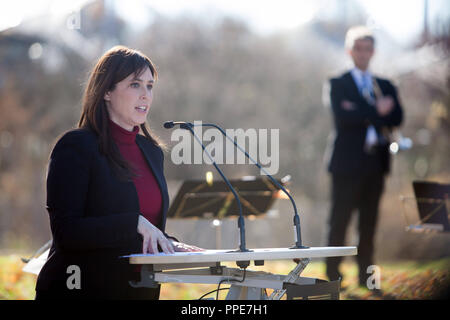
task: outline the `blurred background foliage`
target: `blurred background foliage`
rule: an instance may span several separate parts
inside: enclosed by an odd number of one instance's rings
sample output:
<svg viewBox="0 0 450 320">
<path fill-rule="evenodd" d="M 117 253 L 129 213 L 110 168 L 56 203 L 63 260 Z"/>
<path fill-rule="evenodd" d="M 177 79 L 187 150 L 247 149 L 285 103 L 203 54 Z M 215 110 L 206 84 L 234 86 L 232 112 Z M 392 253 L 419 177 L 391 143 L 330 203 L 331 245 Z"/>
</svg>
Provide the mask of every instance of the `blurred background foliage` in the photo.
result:
<svg viewBox="0 0 450 320">
<path fill-rule="evenodd" d="M 51 237 L 45 205 L 45 180 L 49 154 L 56 140 L 66 131 L 76 126 L 80 114 L 82 94 L 89 71 L 104 51 L 119 43 L 141 50 L 158 66 L 159 78 L 154 90 L 154 100 L 149 118 L 150 127 L 169 147 L 166 159 L 166 173 L 172 199 L 183 179 L 202 179 L 211 166 L 204 165 L 173 165 L 170 160 L 170 133 L 162 128 L 162 122 L 169 120 L 201 121 L 217 123 L 224 128 L 280 129 L 279 176 L 292 175 L 290 187 L 300 209 L 305 243 L 313 246 L 326 245 L 327 220 L 329 207 L 329 179 L 326 169 L 326 149 L 334 129 L 327 99 L 327 82 L 330 77 L 340 74 L 351 66 L 343 46 L 346 29 L 354 24 L 367 24 L 369 15 L 356 1 L 337 1 L 326 11 L 320 12 L 310 21 L 297 28 L 264 34 L 255 32 L 244 19 L 223 15 L 213 19 L 187 14 L 170 17 L 150 10 L 152 19 L 144 27 L 136 28 L 132 22 L 122 19 L 110 1 L 88 1 L 78 11 L 55 20 L 40 16 L 0 32 L 0 250 L 36 250 Z M 377 242 L 377 257 L 381 259 L 416 258 L 439 258 L 450 255 L 449 235 L 415 235 L 404 232 L 403 208 L 413 218 L 418 219 L 414 204 L 404 207 L 399 199 L 401 195 L 412 195 L 411 181 L 418 179 L 446 182 L 450 181 L 450 71 L 449 67 L 450 25 L 448 20 L 429 15 L 421 35 L 406 45 L 400 44 L 382 28 L 375 28 L 378 52 L 372 67 L 374 73 L 392 79 L 398 88 L 405 112 L 402 134 L 413 139 L 413 148 L 395 155 L 382 206 Z M 249 247 L 275 247 L 292 245 L 291 211 L 289 203 L 280 200 L 274 207 L 280 213 L 274 217 L 254 220 L 247 223 Z M 169 221 L 168 230 L 186 241 L 208 248 L 215 248 L 215 230 L 208 221 Z M 238 239 L 235 219 L 223 223 L 223 247 L 235 247 Z M 224 173 L 233 178 L 259 174 L 251 165 L 223 165 Z M 352 231 L 348 238 L 349 244 L 357 244 L 357 236 Z"/>
</svg>

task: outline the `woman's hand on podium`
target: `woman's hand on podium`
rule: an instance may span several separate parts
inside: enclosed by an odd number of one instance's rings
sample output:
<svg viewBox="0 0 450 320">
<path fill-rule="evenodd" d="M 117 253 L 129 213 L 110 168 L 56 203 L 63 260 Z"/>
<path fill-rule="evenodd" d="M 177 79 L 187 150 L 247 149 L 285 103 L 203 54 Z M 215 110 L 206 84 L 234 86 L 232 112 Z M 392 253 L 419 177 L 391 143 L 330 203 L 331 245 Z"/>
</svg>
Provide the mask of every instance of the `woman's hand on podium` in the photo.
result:
<svg viewBox="0 0 450 320">
<path fill-rule="evenodd" d="M 144 217 L 140 214 L 139 216 L 137 231 L 142 235 L 143 239 L 143 254 L 149 253 L 154 254 L 159 253 L 158 248 L 158 244 L 165 254 L 171 254 L 175 252 L 174 248 L 171 241 L 155 226 Z"/>
</svg>

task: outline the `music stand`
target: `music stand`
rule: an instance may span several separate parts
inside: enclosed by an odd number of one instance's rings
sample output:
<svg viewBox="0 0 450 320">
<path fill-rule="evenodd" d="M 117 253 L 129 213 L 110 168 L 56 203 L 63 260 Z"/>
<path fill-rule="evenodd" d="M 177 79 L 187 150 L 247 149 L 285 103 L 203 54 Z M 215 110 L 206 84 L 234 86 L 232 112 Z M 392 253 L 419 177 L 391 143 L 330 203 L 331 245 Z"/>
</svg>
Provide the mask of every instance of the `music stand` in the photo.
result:
<svg viewBox="0 0 450 320">
<path fill-rule="evenodd" d="M 445 184 L 427 181 L 413 181 L 413 187 L 417 209 L 419 213 L 419 221 L 415 224 L 408 226 L 407 231 L 425 232 L 435 231 L 444 232 L 450 232 L 450 227 L 447 206 L 447 202 L 450 198 L 450 184 Z"/>
<path fill-rule="evenodd" d="M 413 186 L 420 218 L 420 224 L 437 225 L 441 225 L 442 231 L 450 232 L 450 227 L 446 205 L 446 201 L 450 198 L 450 184 L 446 184 L 424 181 L 414 181 Z"/>
<path fill-rule="evenodd" d="M 238 209 L 236 201 L 224 182 L 222 181 L 215 181 L 210 184 L 203 180 L 186 180 L 182 185 L 168 211 L 167 218 L 201 218 L 212 219 L 210 218 L 222 219 L 227 216 L 238 215 Z M 260 216 L 266 213 L 271 207 L 277 198 L 282 198 L 278 194 L 280 189 L 265 176 L 257 178 L 230 180 L 230 182 L 238 194 L 243 207 L 243 214 L 247 216 L 251 215 Z"/>
<path fill-rule="evenodd" d="M 221 248 L 221 220 L 226 217 L 237 216 L 239 211 L 236 200 L 224 181 L 216 181 L 209 183 L 204 180 L 188 180 L 184 181 L 168 211 L 168 218 L 178 219 L 191 218 L 214 219 L 213 224 L 216 230 L 216 249 Z M 230 180 L 231 184 L 236 191 L 242 204 L 243 216 L 261 216 L 267 213 L 277 199 L 286 199 L 284 193 L 271 180 L 264 176 L 259 178 L 253 177 L 247 177 L 242 179 Z M 284 178 L 277 181 L 284 186 Z"/>
</svg>

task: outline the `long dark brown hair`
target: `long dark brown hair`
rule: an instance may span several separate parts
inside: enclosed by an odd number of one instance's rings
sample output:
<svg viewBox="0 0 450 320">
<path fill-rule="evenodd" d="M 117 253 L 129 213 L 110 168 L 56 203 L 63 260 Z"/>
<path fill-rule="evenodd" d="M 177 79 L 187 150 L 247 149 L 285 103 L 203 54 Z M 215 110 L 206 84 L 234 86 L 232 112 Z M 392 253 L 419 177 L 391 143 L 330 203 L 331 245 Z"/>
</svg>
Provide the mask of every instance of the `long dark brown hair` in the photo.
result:
<svg viewBox="0 0 450 320">
<path fill-rule="evenodd" d="M 126 78 L 133 73 L 137 77 L 149 67 L 155 82 L 157 79 L 157 72 L 151 60 L 145 55 L 139 51 L 123 46 L 115 46 L 106 52 L 98 61 L 90 74 L 86 88 L 83 95 L 81 116 L 78 125 L 79 128 L 87 128 L 95 132 L 99 139 L 99 150 L 101 154 L 105 155 L 119 179 L 129 181 L 136 176 L 130 165 L 121 155 L 117 146 L 114 142 L 110 134 L 109 122 L 110 116 L 108 112 L 104 98 L 106 92 L 114 90 L 116 84 Z M 139 126 L 144 136 L 157 146 L 161 146 L 161 143 L 152 135 L 147 123 L 147 121 Z"/>
</svg>

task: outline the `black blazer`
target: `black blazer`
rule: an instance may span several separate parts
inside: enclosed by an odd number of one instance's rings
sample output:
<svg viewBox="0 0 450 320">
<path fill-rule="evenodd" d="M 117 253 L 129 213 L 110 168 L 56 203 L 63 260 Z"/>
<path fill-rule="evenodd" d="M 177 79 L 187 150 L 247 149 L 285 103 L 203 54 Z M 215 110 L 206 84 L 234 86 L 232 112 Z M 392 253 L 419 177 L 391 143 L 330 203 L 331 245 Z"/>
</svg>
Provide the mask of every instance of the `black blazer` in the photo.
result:
<svg viewBox="0 0 450 320">
<path fill-rule="evenodd" d="M 399 101 L 396 89 L 387 79 L 375 78 L 384 96 L 390 96 L 394 99 L 395 105 L 393 111 L 385 117 L 379 116 L 375 107 L 371 106 L 360 94 L 356 84 L 350 72 L 347 72 L 341 76 L 330 80 L 331 88 L 330 94 L 331 104 L 336 131 L 334 144 L 328 169 L 331 173 L 340 174 L 357 174 L 363 171 L 362 161 L 365 155 L 364 150 L 364 146 L 367 128 L 370 124 L 374 126 L 378 132 L 383 127 L 391 128 L 399 126 L 402 122 L 403 114 L 402 108 Z M 378 147 L 383 173 L 389 172 L 390 166 L 390 157 L 388 146 Z M 354 110 L 349 111 L 342 108 L 341 103 L 345 100 L 354 103 Z"/>
<path fill-rule="evenodd" d="M 36 287 L 37 292 L 64 297 L 99 298 L 139 298 L 136 293 L 147 295 L 152 293 L 134 289 L 128 285 L 128 280 L 137 280 L 139 276 L 135 266 L 129 264 L 127 259 L 119 259 L 119 256 L 135 253 L 142 253 L 142 237 L 137 231 L 138 219 L 140 210 L 137 192 L 133 182 L 122 182 L 114 175 L 106 157 L 100 154 L 98 140 L 95 133 L 87 129 L 74 129 L 64 134 L 55 145 L 50 157 L 47 179 L 47 209 L 49 214 L 53 242 L 48 259 L 38 277 Z M 162 221 L 157 227 L 164 232 L 169 199 L 163 168 L 164 155 L 161 149 L 139 133 L 136 137 L 137 143 L 154 174 L 162 194 Z M 66 283 L 69 276 L 68 269 L 70 265 L 79 266 L 81 273 L 81 289 L 68 289 Z"/>
</svg>

